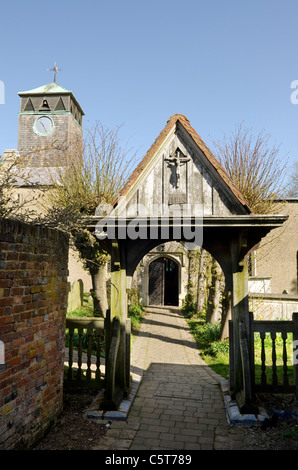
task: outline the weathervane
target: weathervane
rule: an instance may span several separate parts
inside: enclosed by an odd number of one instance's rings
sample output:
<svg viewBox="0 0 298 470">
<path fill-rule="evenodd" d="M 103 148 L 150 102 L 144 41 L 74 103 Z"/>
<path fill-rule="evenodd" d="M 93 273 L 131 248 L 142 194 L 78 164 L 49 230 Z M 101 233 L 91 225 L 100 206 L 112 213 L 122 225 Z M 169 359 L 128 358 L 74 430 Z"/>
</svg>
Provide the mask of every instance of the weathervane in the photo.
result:
<svg viewBox="0 0 298 470">
<path fill-rule="evenodd" d="M 53 67 L 52 69 L 48 69 L 48 71 L 54 71 L 54 83 L 56 83 L 56 76 L 59 71 L 60 71 L 62 70 L 57 67 L 56 62 L 55 62 Z"/>
</svg>

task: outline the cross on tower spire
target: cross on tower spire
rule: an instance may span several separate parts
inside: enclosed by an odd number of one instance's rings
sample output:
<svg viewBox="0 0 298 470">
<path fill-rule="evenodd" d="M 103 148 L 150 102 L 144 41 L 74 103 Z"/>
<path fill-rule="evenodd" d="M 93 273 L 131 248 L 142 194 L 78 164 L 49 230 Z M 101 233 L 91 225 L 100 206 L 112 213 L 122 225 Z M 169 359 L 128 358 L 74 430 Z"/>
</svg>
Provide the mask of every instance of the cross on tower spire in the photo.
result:
<svg viewBox="0 0 298 470">
<path fill-rule="evenodd" d="M 56 83 L 56 76 L 59 71 L 61 71 L 56 64 L 56 62 L 55 62 L 53 67 L 52 69 L 48 69 L 48 71 L 53 71 L 54 73 L 54 83 Z"/>
</svg>

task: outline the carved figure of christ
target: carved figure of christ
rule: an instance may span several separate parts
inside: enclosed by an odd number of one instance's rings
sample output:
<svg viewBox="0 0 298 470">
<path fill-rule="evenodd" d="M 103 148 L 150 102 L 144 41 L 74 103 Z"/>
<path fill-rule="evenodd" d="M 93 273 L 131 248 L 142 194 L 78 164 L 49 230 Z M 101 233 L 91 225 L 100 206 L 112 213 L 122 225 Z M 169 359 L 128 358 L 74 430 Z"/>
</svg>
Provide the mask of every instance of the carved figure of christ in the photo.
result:
<svg viewBox="0 0 298 470">
<path fill-rule="evenodd" d="M 173 156 L 171 156 L 167 158 L 165 158 L 165 161 L 174 164 L 175 168 L 176 176 L 176 187 L 179 188 L 180 182 L 181 171 L 180 169 L 181 165 L 185 163 L 190 160 L 190 158 L 182 156 L 181 157 L 181 153 L 179 149 L 177 149 Z"/>
</svg>

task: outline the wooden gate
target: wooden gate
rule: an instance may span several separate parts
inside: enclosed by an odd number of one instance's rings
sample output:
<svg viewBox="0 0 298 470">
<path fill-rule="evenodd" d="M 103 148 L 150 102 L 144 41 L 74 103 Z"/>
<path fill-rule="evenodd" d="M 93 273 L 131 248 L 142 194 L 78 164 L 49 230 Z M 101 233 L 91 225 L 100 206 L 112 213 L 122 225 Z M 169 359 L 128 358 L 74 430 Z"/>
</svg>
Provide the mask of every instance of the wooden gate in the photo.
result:
<svg viewBox="0 0 298 470">
<path fill-rule="evenodd" d="M 255 321 L 251 312 L 249 321 L 251 334 L 249 338 L 246 338 L 247 352 L 246 361 L 249 361 L 251 372 L 250 376 L 252 392 L 279 393 L 295 393 L 298 400 L 298 342 L 298 313 L 293 313 L 292 320 L 284 321 L 280 320 L 274 321 Z M 255 333 L 260 334 L 261 344 L 261 376 L 259 381 L 256 380 L 255 373 Z M 280 333 L 283 349 L 281 366 L 277 364 L 276 342 L 278 333 Z M 230 370 L 233 370 L 234 345 L 232 339 L 233 322 L 229 321 L 230 331 Z M 287 350 L 286 343 L 289 334 L 292 334 L 293 348 L 293 358 L 289 357 Z M 266 336 L 270 338 L 272 343 L 270 355 L 268 357 L 268 349 L 265 348 L 265 342 Z M 289 366 L 293 362 L 294 377 L 291 383 L 289 376 Z M 278 380 L 277 367 L 283 367 L 282 380 Z"/>
</svg>

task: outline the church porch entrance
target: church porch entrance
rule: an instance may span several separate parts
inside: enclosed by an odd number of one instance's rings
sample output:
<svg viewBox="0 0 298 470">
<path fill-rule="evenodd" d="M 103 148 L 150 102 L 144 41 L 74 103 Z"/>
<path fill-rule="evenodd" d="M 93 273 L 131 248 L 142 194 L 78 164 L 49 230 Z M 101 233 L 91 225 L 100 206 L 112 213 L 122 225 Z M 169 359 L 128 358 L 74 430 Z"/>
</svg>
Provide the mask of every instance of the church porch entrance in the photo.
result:
<svg viewBox="0 0 298 470">
<path fill-rule="evenodd" d="M 149 305 L 170 306 L 179 306 L 179 268 L 177 263 L 173 260 L 167 257 L 160 257 L 150 263 L 149 268 Z"/>
</svg>

